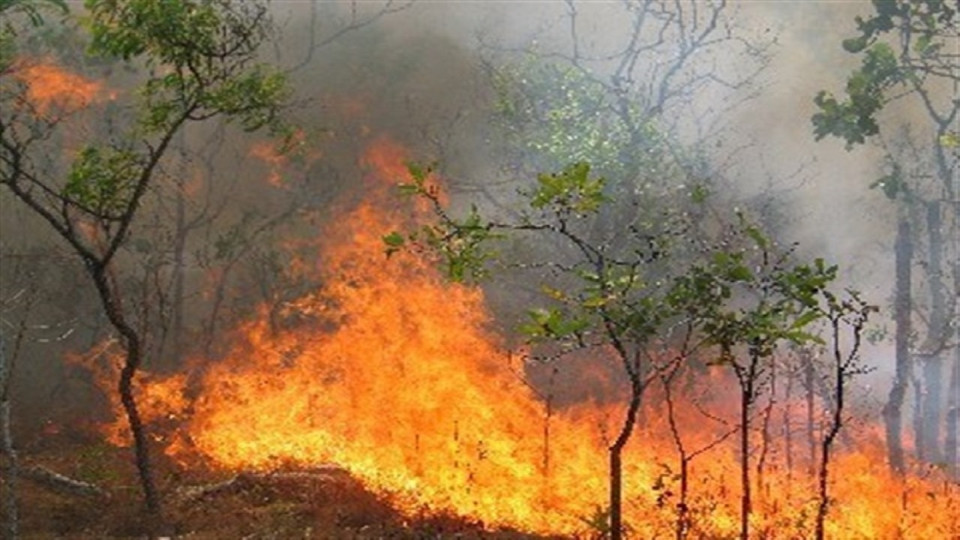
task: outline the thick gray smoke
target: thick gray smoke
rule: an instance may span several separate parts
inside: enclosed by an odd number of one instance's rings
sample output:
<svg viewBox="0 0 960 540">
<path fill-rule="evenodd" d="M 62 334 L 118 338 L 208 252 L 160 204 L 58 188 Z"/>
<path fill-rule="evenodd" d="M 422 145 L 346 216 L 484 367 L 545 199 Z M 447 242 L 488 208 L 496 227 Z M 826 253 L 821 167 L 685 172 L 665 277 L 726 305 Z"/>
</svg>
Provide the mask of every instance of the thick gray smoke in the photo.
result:
<svg viewBox="0 0 960 540">
<path fill-rule="evenodd" d="M 282 263 L 268 247 L 290 232 L 305 236 L 312 226 L 328 218 L 330 205 L 361 196 L 362 151 L 366 143 L 384 134 L 408 148 L 415 160 L 435 161 L 455 186 L 456 203 L 471 202 L 498 208 L 515 204 L 516 188 L 530 179 L 517 177 L 502 164 L 502 136 L 491 122 L 496 98 L 490 75 L 494 63 L 534 57 L 574 62 L 575 68 L 606 82 L 620 66 L 622 50 L 630 45 L 631 11 L 619 2 L 582 2 L 573 9 L 564 2 L 421 2 L 410 5 L 394 2 L 277 2 L 273 10 L 278 25 L 276 46 L 263 57 L 289 70 L 297 101 L 289 110 L 320 157 L 286 181 L 296 188 L 299 207 L 292 209 L 289 191 L 278 194 L 263 184 L 268 167 L 248 154 L 252 139 L 231 135 L 212 145 L 203 164 L 210 173 L 209 198 L 226 197 L 209 208 L 197 200 L 188 204 L 190 213 L 211 212 L 205 231 L 191 238 L 187 251 L 188 326 L 227 325 L 257 301 L 270 299 Z M 717 23 L 716 42 L 701 54 L 696 50 L 676 78 L 690 78 L 682 93 L 663 103 L 662 124 L 679 142 L 706 147 L 701 173 L 712 176 L 727 198 L 749 206 L 760 200 L 775 207 L 776 227 L 785 242 L 800 241 L 802 253 L 821 255 L 843 267 L 845 281 L 885 308 L 891 288 L 892 205 L 867 187 L 882 172 L 881 151 L 868 147 L 848 153 L 838 141 L 813 142 L 810 119 L 817 90 L 841 90 L 847 73 L 858 61 L 841 50 L 840 42 L 853 31 L 853 17 L 870 9 L 867 3 L 789 2 L 752 2 L 732 4 Z M 106 325 L 95 316 L 72 337 L 56 344 L 29 344 L 23 354 L 38 358 L 18 374 L 25 423 L 34 424 L 69 405 L 57 399 L 70 394 L 71 372 L 59 367 L 62 350 L 87 348 Z M 652 52 L 637 55 L 630 82 L 653 108 L 661 70 L 688 45 L 668 30 Z M 91 316 L 75 306 L 97 306 L 92 296 L 79 298 L 81 285 L 56 277 L 55 256 L 32 269 L 43 276 L 46 291 L 63 284 L 71 294 L 51 294 L 41 318 L 47 321 L 78 321 Z M 3 249 L 26 256 L 28 251 L 58 244 L 35 221 L 19 212 L 7 193 L 2 193 Z M 226 287 L 212 296 L 202 290 L 214 267 L 233 272 Z M 188 132 L 183 142 L 201 147 L 220 136 L 212 126 Z M 4 264 L 4 291 L 13 291 L 21 271 Z M 273 218 L 285 214 L 313 219 L 291 225 Z M 883 373 L 890 357 L 883 347 L 874 352 Z M 224 305 L 219 313 L 211 313 L 211 297 Z M 171 242 L 162 232 L 143 241 Z M 641 37 L 656 41 L 656 25 Z M 168 217 L 176 210 L 157 204 Z M 893 111 L 909 120 L 911 111 Z M 146 217 L 141 230 L 153 230 Z M 293 282 L 291 290 L 309 285 Z M 699 19 L 701 30 L 711 22 Z"/>
</svg>

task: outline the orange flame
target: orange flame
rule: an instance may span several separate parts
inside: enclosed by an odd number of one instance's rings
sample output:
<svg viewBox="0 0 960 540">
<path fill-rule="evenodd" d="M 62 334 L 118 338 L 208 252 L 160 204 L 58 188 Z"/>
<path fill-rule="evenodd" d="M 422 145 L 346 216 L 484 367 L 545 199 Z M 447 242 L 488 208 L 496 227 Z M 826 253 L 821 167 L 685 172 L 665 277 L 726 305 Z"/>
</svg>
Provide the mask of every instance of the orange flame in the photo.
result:
<svg viewBox="0 0 960 540">
<path fill-rule="evenodd" d="M 46 115 L 55 107 L 69 113 L 86 107 L 93 102 L 102 89 L 102 82 L 93 81 L 76 74 L 71 73 L 61 68 L 50 61 L 46 60 L 34 63 L 21 62 L 15 67 L 13 74 L 27 85 L 27 98 L 36 108 L 39 115 Z"/>
<path fill-rule="evenodd" d="M 186 400 L 184 378 L 141 380 L 141 400 L 148 419 L 183 418 L 179 433 L 165 447 L 177 459 L 187 461 L 199 456 L 225 469 L 264 469 L 334 463 L 346 469 L 372 490 L 389 497 L 403 513 L 450 512 L 482 521 L 489 527 L 507 526 L 532 532 L 584 535 L 590 531 L 584 520 L 607 501 L 607 447 L 623 416 L 622 407 L 585 400 L 553 411 L 518 375 L 517 359 L 505 354 L 479 289 L 448 284 L 428 263 L 406 252 L 385 260 L 382 234 L 403 226 L 404 218 L 389 188 L 406 175 L 404 147 L 384 138 L 375 141 L 362 162 L 371 168 L 363 202 L 347 211 L 323 232 L 318 267 L 327 286 L 287 305 L 301 316 L 290 324 L 270 325 L 267 308 L 238 330 L 230 351 L 197 378 L 197 399 Z M 836 500 L 828 518 L 828 538 L 950 538 L 960 531 L 955 509 L 960 499 L 955 483 L 915 478 L 902 481 L 888 474 L 879 445 L 865 444 L 861 450 L 845 452 L 834 462 L 832 492 Z M 637 538 L 672 537 L 678 501 L 676 453 L 655 387 L 651 387 L 642 423 L 624 457 L 625 514 Z M 733 437 L 691 462 L 690 506 L 698 537 L 735 537 L 738 532 L 737 452 Z M 785 465 L 783 444 L 772 442 L 763 484 L 755 500 L 753 529 L 768 538 L 796 538 L 810 535 L 816 504 L 811 478 L 798 479 Z M 689 449 L 704 448 L 731 427 L 706 418 L 686 395 L 677 398 L 680 425 L 697 427 L 682 435 Z M 705 374 L 710 386 L 696 397 L 706 408 L 723 413 L 731 404 L 719 390 L 729 384 L 717 368 Z"/>
<path fill-rule="evenodd" d="M 260 159 L 270 167 L 270 172 L 267 178 L 268 183 L 275 187 L 284 187 L 285 183 L 282 174 L 283 168 L 289 166 L 293 153 L 301 153 L 308 164 L 320 158 L 322 154 L 319 150 L 304 151 L 306 143 L 306 132 L 299 130 L 292 135 L 290 139 L 281 144 L 274 141 L 261 141 L 253 144 L 249 152 L 250 156 Z"/>
</svg>

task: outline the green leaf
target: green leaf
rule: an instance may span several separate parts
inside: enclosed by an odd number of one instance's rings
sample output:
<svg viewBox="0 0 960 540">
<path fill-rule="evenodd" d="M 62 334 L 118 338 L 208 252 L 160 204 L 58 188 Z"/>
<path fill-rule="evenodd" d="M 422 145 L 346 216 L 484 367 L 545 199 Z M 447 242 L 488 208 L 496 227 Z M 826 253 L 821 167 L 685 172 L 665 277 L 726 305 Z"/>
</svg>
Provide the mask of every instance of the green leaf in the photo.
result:
<svg viewBox="0 0 960 540">
<path fill-rule="evenodd" d="M 855 38 L 851 38 L 843 40 L 842 45 L 843 49 L 850 53 L 859 53 L 868 46 L 868 39 L 864 36 L 859 36 Z"/>
<path fill-rule="evenodd" d="M 705 203 L 709 195 L 709 190 L 704 185 L 697 183 L 699 184 L 694 185 L 691 191 L 690 196 L 692 201 L 696 204 L 701 204 Z"/>
<path fill-rule="evenodd" d="M 939 136 L 938 141 L 939 145 L 945 148 L 955 148 L 960 147 L 960 133 L 956 132 L 949 132 Z"/>
<path fill-rule="evenodd" d="M 814 311 L 806 311 L 794 320 L 790 327 L 793 329 L 800 329 L 812 323 L 817 320 L 821 317 L 821 313 Z"/>
<path fill-rule="evenodd" d="M 756 246 L 762 250 L 767 250 L 769 247 L 769 240 L 758 228 L 753 226 L 750 226 L 745 229 L 745 233 L 755 242 Z"/>
<path fill-rule="evenodd" d="M 395 248 L 402 247 L 405 243 L 406 239 L 403 235 L 395 231 L 383 236 L 383 240 L 387 246 Z"/>
</svg>

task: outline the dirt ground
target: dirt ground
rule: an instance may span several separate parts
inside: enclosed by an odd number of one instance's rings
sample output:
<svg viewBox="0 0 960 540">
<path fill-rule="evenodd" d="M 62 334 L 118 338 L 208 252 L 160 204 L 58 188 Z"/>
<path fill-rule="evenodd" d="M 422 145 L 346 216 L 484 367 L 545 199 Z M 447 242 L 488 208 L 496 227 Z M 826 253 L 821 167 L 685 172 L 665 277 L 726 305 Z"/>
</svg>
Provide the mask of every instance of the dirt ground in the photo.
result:
<svg viewBox="0 0 960 540">
<path fill-rule="evenodd" d="M 488 530 L 483 524 L 444 515 L 401 516 L 384 497 L 377 497 L 343 471 L 333 467 L 238 474 L 195 467 L 187 469 L 159 456 L 154 459 L 157 481 L 165 502 L 163 536 L 196 539 L 359 539 L 392 538 L 534 539 L 540 537 L 507 530 Z M 62 475 L 103 488 L 107 496 L 82 495 L 47 486 L 25 477 L 18 480 L 19 526 L 22 539 L 146 538 L 150 527 L 144 512 L 131 452 L 94 439 L 55 438 L 21 456 L 20 467 L 41 466 Z"/>
</svg>

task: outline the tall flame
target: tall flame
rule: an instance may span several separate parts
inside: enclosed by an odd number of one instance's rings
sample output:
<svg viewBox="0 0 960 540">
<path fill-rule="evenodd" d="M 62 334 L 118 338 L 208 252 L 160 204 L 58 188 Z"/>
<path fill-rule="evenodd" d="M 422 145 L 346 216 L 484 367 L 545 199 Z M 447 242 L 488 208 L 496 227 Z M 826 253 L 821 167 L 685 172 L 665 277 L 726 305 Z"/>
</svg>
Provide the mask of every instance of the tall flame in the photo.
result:
<svg viewBox="0 0 960 540">
<path fill-rule="evenodd" d="M 141 401 L 153 420 L 178 416 L 179 431 L 166 447 L 170 456 L 187 461 L 200 456 L 217 468 L 243 470 L 336 463 L 405 512 L 451 512 L 484 522 L 488 526 L 508 526 L 531 532 L 584 534 L 585 520 L 606 502 L 607 446 L 623 414 L 621 407 L 587 401 L 551 411 L 518 374 L 522 367 L 505 353 L 479 289 L 449 284 L 426 262 L 404 252 L 385 260 L 382 234 L 405 223 L 389 187 L 406 175 L 404 148 L 388 139 L 378 139 L 366 154 L 365 200 L 345 212 L 322 232 L 314 268 L 328 285 L 287 305 L 300 316 L 287 323 L 271 324 L 266 310 L 237 330 L 231 349 L 188 382 L 185 378 L 141 380 Z M 887 473 L 877 444 L 837 458 L 832 487 L 836 502 L 830 513 L 828 537 L 954 537 L 960 527 L 950 509 L 960 501 L 955 485 L 911 478 L 905 483 Z M 678 482 L 674 444 L 653 390 L 642 429 L 627 448 L 624 489 L 626 518 L 638 538 L 667 537 L 674 526 Z M 712 537 L 737 535 L 739 490 L 729 484 L 737 475 L 736 450 L 731 438 L 691 462 L 691 499 L 687 501 L 700 533 Z M 764 489 L 757 494 L 754 528 L 770 537 L 791 538 L 809 532 L 816 503 L 810 481 L 793 479 L 783 464 L 784 449 L 772 442 Z M 683 436 L 692 451 L 718 441 L 731 427 L 709 421 L 693 406 L 678 408 L 680 425 L 698 427 Z M 712 387 L 723 387 L 719 372 L 705 373 Z M 709 405 L 718 409 L 730 405 L 721 400 Z M 187 386 L 197 398 L 186 399 Z"/>
</svg>

